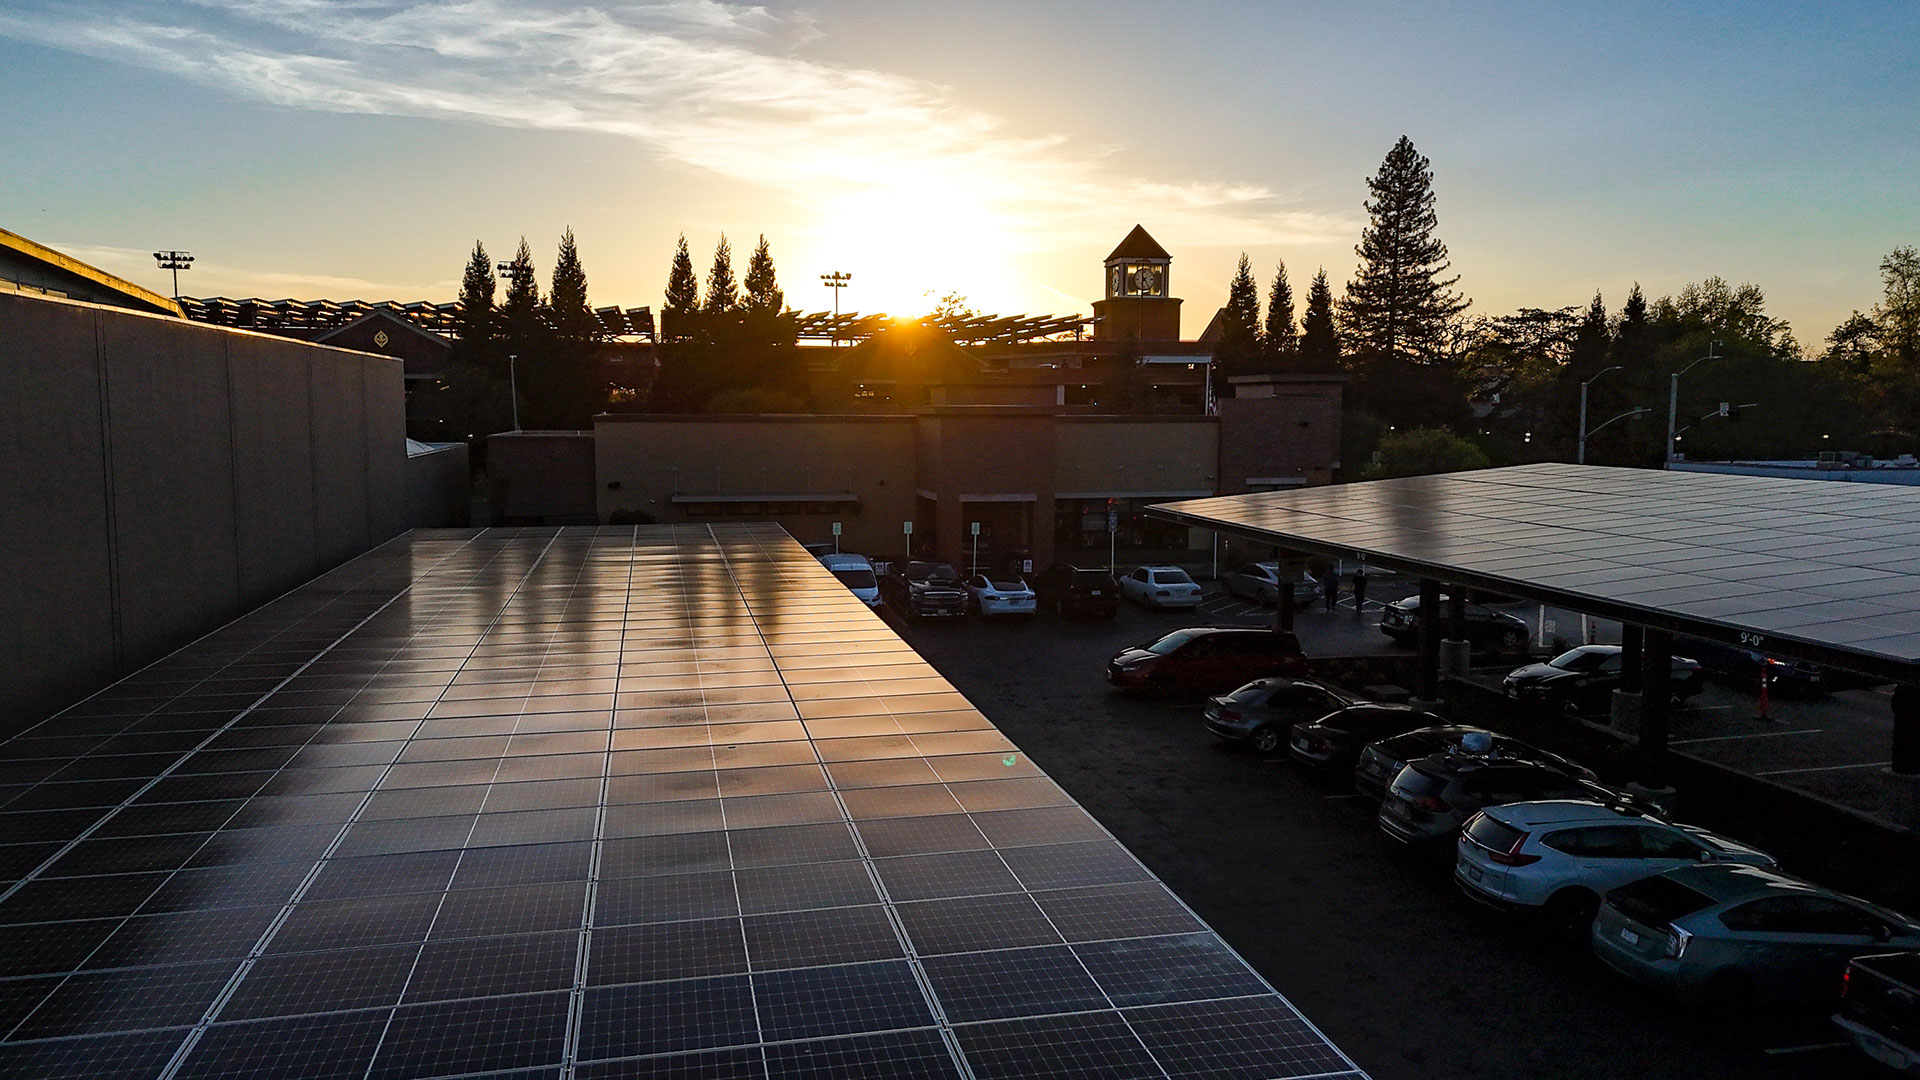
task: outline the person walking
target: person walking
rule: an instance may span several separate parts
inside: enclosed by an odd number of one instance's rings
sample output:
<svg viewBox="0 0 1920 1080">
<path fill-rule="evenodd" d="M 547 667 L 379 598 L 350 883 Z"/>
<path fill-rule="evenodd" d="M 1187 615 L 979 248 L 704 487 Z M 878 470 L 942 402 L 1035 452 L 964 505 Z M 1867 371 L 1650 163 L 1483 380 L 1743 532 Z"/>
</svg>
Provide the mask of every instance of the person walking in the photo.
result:
<svg viewBox="0 0 1920 1080">
<path fill-rule="evenodd" d="M 1328 569 L 1323 579 L 1323 592 L 1324 610 L 1330 613 L 1335 610 L 1341 582 L 1338 565 Z"/>
<path fill-rule="evenodd" d="M 1364 614 L 1364 607 L 1367 581 L 1364 564 L 1357 568 L 1352 580 L 1351 589 L 1356 615 Z"/>
</svg>

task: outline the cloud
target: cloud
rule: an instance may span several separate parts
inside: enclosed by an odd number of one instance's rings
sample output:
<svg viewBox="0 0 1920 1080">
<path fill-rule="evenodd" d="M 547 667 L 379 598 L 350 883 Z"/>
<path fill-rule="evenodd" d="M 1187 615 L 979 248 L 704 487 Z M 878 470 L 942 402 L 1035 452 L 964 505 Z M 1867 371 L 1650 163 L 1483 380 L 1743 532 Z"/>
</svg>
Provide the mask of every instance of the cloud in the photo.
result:
<svg viewBox="0 0 1920 1080">
<path fill-rule="evenodd" d="M 459 283 L 452 279 L 429 282 L 384 282 L 354 277 L 261 270 L 196 259 L 190 271 L 183 271 L 180 283 L 182 295 L 202 297 L 221 296 L 308 299 L 322 297 L 376 300 L 397 299 L 404 301 L 442 297 L 455 293 Z M 126 280 L 145 284 L 163 294 L 171 292 L 171 278 L 167 271 L 158 270 L 150 251 L 124 247 L 62 242 L 55 240 L 46 241 L 50 247 Z"/>
<path fill-rule="evenodd" d="M 287 107 L 474 121 L 515 127 L 591 131 L 632 138 L 683 164 L 774 190 L 800 206 L 820 207 L 820 192 L 870 189 L 927 193 L 968 203 L 975 220 L 990 220 L 1017 249 L 1062 249 L 1112 238 L 1114 213 L 1151 206 L 1156 226 L 1190 244 L 1246 247 L 1351 236 L 1353 221 L 1299 208 L 1270 187 L 1233 180 L 1151 181 L 1116 168 L 1110 148 L 1088 147 L 1056 134 L 1015 132 L 1003 118 L 965 107 L 947 88 L 884 71 L 818 62 L 798 55 L 822 30 L 807 16 L 705 0 L 567 6 L 492 0 L 427 3 L 384 0 L 195 0 L 187 4 L 138 0 L 94 6 L 63 0 L 42 0 L 36 7 L 0 14 L 0 35 L 171 73 Z"/>
</svg>

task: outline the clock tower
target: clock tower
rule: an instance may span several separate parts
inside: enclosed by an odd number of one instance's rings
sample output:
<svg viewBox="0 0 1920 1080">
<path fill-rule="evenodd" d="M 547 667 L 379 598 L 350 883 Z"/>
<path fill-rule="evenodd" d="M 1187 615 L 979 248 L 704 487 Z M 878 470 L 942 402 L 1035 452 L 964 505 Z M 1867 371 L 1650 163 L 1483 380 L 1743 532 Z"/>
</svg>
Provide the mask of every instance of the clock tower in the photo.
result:
<svg viewBox="0 0 1920 1080">
<path fill-rule="evenodd" d="M 1180 300 L 1169 295 L 1170 255 L 1138 224 L 1105 260 L 1106 297 L 1093 303 L 1095 318 L 1093 333 L 1095 339 L 1133 339 L 1139 341 L 1178 341 L 1180 332 Z"/>
</svg>

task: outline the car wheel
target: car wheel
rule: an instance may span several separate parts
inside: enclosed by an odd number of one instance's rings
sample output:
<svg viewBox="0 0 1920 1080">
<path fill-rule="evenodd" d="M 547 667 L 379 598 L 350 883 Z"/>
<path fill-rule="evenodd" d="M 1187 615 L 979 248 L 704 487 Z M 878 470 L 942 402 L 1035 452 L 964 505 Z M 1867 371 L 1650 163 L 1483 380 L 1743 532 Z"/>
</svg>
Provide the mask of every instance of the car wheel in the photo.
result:
<svg viewBox="0 0 1920 1080">
<path fill-rule="evenodd" d="M 1715 973 L 1703 984 L 1700 994 L 1701 1003 L 1714 1011 L 1730 1012 L 1742 1009 L 1751 1004 L 1755 997 L 1755 984 L 1750 976 L 1736 969 L 1727 969 Z"/>
<path fill-rule="evenodd" d="M 1500 639 L 1500 646 L 1509 653 L 1518 653 L 1524 649 L 1526 642 L 1526 635 L 1520 631 L 1511 629 L 1503 633 Z"/>
<path fill-rule="evenodd" d="M 1269 725 L 1258 728 L 1249 736 L 1249 744 L 1256 753 L 1263 754 L 1271 754 L 1280 748 L 1282 741 L 1281 734 L 1277 728 Z"/>
<path fill-rule="evenodd" d="M 1585 941 L 1598 910 L 1598 896 L 1591 891 L 1581 888 L 1569 888 L 1554 894 L 1545 905 L 1544 914 L 1548 929 L 1556 936 L 1571 941 Z"/>
</svg>

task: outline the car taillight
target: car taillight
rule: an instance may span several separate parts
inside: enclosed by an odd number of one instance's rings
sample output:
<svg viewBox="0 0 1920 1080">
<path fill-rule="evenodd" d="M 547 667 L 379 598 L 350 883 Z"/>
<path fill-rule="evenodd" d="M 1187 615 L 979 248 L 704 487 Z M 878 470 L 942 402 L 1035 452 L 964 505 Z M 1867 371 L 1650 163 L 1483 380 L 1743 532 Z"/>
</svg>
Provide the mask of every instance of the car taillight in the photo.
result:
<svg viewBox="0 0 1920 1080">
<path fill-rule="evenodd" d="M 1227 709 L 1223 708 L 1220 712 L 1221 719 L 1237 721 L 1244 718 L 1244 714 L 1237 710 Z"/>
<path fill-rule="evenodd" d="M 1683 929 L 1676 927 L 1671 927 L 1666 944 L 1664 955 L 1670 959 L 1678 959 L 1682 958 L 1693 935 Z"/>
<path fill-rule="evenodd" d="M 1541 856 L 1530 854 L 1519 854 L 1513 851 L 1503 853 L 1497 852 L 1489 852 L 1488 856 L 1491 861 L 1505 866 L 1514 867 L 1526 866 L 1539 861 Z"/>
<path fill-rule="evenodd" d="M 1840 996 L 1843 998 L 1847 997 L 1850 987 L 1851 967 L 1843 970 L 1841 979 Z"/>
</svg>

